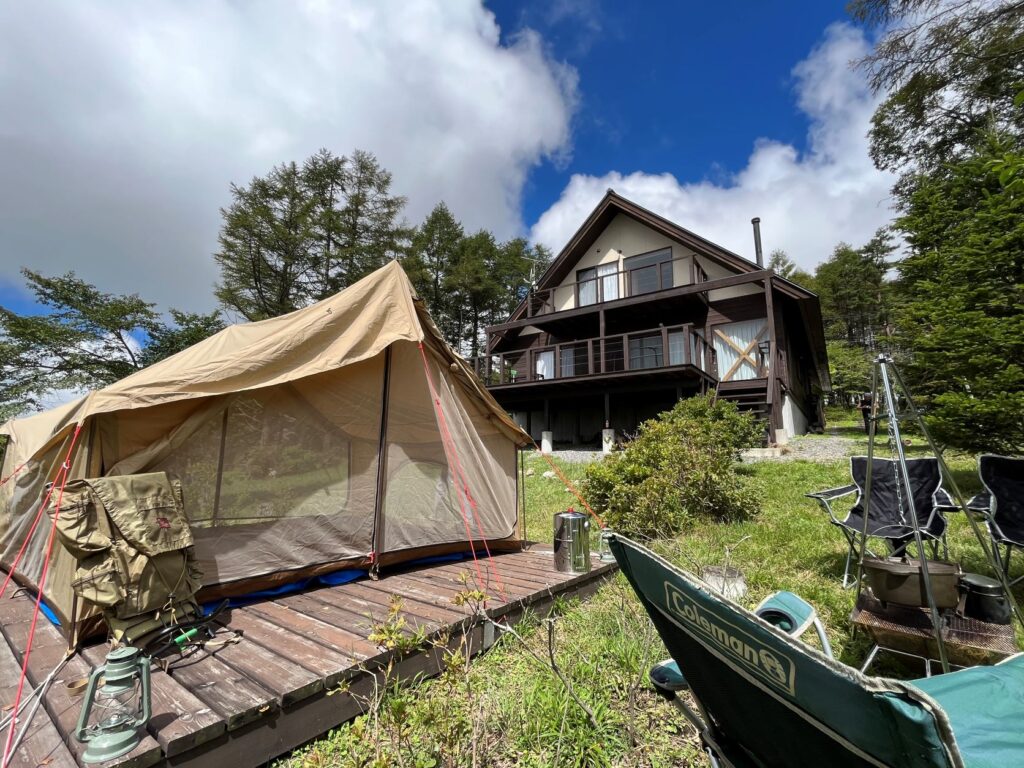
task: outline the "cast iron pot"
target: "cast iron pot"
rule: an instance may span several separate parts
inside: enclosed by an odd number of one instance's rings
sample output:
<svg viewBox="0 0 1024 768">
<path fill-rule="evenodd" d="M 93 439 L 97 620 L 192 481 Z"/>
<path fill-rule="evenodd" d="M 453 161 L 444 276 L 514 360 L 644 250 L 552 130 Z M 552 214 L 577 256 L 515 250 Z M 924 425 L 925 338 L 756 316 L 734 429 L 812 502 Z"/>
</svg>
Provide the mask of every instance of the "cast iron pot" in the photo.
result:
<svg viewBox="0 0 1024 768">
<path fill-rule="evenodd" d="M 1000 582 L 980 574 L 966 573 L 960 577 L 959 588 L 963 598 L 961 613 L 966 617 L 989 623 L 1006 625 L 1011 623 L 1011 609 Z"/>
<path fill-rule="evenodd" d="M 884 604 L 889 603 L 918 607 L 928 607 L 924 583 L 919 561 L 909 561 L 898 558 L 879 558 L 865 557 L 864 562 L 865 573 L 873 595 Z M 932 593 L 936 606 L 939 610 L 957 607 L 960 599 L 958 588 L 960 569 L 956 563 L 930 560 L 928 566 Z"/>
</svg>

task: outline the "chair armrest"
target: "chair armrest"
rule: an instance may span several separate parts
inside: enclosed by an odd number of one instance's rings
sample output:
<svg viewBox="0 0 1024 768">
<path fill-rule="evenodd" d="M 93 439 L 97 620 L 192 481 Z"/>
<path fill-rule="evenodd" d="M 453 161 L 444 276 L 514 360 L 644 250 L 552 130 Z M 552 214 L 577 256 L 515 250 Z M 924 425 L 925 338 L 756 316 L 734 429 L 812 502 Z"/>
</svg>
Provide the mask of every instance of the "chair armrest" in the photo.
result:
<svg viewBox="0 0 1024 768">
<path fill-rule="evenodd" d="M 839 524 L 840 520 L 833 511 L 831 505 L 833 501 L 858 491 L 858 487 L 852 484 L 851 485 L 829 489 L 813 493 L 806 494 L 806 497 L 816 499 L 821 507 L 829 516 L 834 523 Z"/>
<path fill-rule="evenodd" d="M 813 493 L 805 494 L 806 497 L 815 499 L 827 503 L 859 490 L 855 484 L 829 489 Z"/>
<path fill-rule="evenodd" d="M 987 514 L 991 508 L 991 493 L 988 491 L 983 491 L 973 497 L 966 503 L 969 511 Z"/>
<path fill-rule="evenodd" d="M 950 511 L 959 511 L 961 508 L 946 490 L 940 487 L 933 493 L 933 502 L 936 509 L 943 512 Z"/>
</svg>

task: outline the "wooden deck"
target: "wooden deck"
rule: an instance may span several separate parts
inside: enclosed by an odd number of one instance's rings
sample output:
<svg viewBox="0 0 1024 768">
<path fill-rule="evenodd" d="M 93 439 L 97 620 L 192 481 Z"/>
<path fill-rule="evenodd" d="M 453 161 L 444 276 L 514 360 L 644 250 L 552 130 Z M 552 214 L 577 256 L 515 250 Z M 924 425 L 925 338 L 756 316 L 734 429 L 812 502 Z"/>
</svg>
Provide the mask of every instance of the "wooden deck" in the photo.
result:
<svg viewBox="0 0 1024 768">
<path fill-rule="evenodd" d="M 204 651 L 166 671 L 154 671 L 152 682 L 152 715 L 145 738 L 131 754 L 102 765 L 121 768 L 258 766 L 360 714 L 385 665 L 393 663 L 392 674 L 402 679 L 438 673 L 444 655 L 436 642 L 400 658 L 367 640 L 373 626 L 385 619 L 393 594 L 400 597 L 408 626 L 424 629 L 434 639 L 449 634 L 452 645 L 465 637 L 473 652 L 484 650 L 494 642 L 494 625 L 473 618 L 471 608 L 454 604 L 453 597 L 465 589 L 459 574 L 475 572 L 472 563 L 463 561 L 387 571 L 376 581 L 366 579 L 346 585 L 318 588 L 231 610 L 228 625 L 244 633 L 241 641 L 208 653 Z M 486 613 L 504 622 L 515 622 L 527 609 L 542 610 L 557 596 L 585 596 L 592 593 L 616 566 L 594 560 L 590 574 L 570 574 L 554 571 L 551 550 L 536 546 L 526 551 L 494 556 L 493 563 L 505 589 L 503 594 L 492 583 Z M 82 746 L 70 736 L 81 707 L 81 699 L 68 693 L 65 683 L 88 676 L 92 665 L 103 662 L 105 644 L 84 649 L 67 663 L 33 719 L 31 730 L 11 763 L 12 768 L 74 768 L 81 763 Z M 6 713 L 13 702 L 34 602 L 22 594 L 0 600 L 0 704 Z M 34 684 L 59 663 L 67 644 L 55 627 L 40 621 L 30 657 L 29 682 Z"/>
</svg>

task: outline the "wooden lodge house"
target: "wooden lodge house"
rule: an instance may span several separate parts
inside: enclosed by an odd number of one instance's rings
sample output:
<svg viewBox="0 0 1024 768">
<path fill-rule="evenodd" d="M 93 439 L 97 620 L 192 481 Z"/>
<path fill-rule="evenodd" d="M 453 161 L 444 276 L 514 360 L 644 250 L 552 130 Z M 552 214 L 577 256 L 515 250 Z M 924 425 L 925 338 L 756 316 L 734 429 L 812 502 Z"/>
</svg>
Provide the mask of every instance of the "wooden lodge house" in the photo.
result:
<svg viewBox="0 0 1024 768">
<path fill-rule="evenodd" d="M 757 218 L 754 222 L 756 262 L 737 255 L 609 190 L 602 200 L 506 321 L 488 328 L 487 354 L 474 360 L 475 369 L 496 399 L 539 443 L 545 436 L 556 446 L 597 446 L 604 440 L 632 432 L 642 422 L 671 407 L 678 399 L 711 390 L 764 418 L 768 442 L 781 443 L 823 421 L 821 395 L 831 388 L 820 307 L 817 295 L 763 267 Z"/>
</svg>

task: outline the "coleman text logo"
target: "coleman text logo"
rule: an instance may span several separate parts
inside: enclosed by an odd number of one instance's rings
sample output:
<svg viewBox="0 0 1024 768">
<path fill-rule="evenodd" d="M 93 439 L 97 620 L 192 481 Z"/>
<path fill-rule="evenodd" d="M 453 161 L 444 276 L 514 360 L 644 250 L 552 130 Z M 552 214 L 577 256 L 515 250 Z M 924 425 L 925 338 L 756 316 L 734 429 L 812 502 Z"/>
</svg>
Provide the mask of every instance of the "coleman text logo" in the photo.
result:
<svg viewBox="0 0 1024 768">
<path fill-rule="evenodd" d="M 740 628 L 702 609 L 677 588 L 665 581 L 667 607 L 683 624 L 708 641 L 728 658 L 740 662 L 744 669 L 774 687 L 791 695 L 795 693 L 795 669 L 789 658 L 774 651 Z"/>
</svg>

